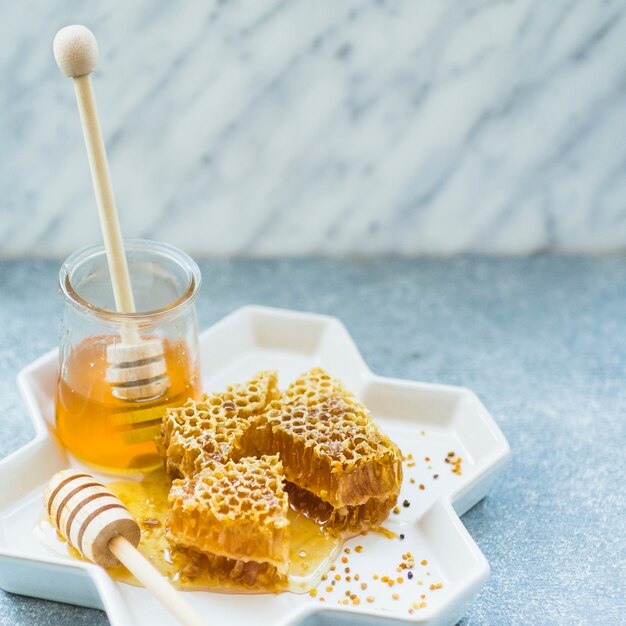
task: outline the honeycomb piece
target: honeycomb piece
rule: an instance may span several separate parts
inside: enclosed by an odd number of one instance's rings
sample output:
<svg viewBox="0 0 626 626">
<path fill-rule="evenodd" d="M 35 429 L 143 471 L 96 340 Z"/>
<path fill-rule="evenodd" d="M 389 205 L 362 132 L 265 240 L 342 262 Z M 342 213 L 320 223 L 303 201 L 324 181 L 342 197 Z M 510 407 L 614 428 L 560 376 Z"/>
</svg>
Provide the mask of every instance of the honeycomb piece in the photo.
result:
<svg viewBox="0 0 626 626">
<path fill-rule="evenodd" d="M 238 560 L 212 554 L 198 552 L 187 548 L 177 547 L 175 550 L 186 555 L 187 565 L 181 573 L 186 579 L 193 580 L 200 577 L 212 579 L 222 587 L 224 583 L 232 582 L 237 587 L 241 586 L 257 590 L 279 589 L 286 583 L 286 575 L 275 566 L 268 562 L 246 561 Z"/>
<path fill-rule="evenodd" d="M 243 458 L 239 462 L 229 461 L 223 463 L 213 461 L 199 473 L 192 477 L 174 481 L 169 495 L 169 510 L 167 526 L 167 538 L 174 544 L 206 554 L 238 561 L 271 564 L 281 574 L 285 573 L 289 557 L 289 522 L 287 518 L 288 498 L 283 486 L 282 464 L 277 456 L 264 456 L 260 458 Z M 246 568 L 234 568 L 241 573 Z"/>
<path fill-rule="evenodd" d="M 234 384 L 229 386 L 224 394 L 225 400 L 231 402 L 235 405 L 237 412 L 240 417 L 248 417 L 258 414 L 263 411 L 270 402 L 279 398 L 280 394 L 277 384 L 277 372 L 274 370 L 265 370 L 256 373 L 250 381 L 242 384 Z M 204 397 L 205 401 L 211 398 L 211 395 L 205 394 Z"/>
<path fill-rule="evenodd" d="M 309 491 L 336 509 L 362 506 L 372 497 L 384 502 L 397 497 L 402 479 L 401 453 L 397 446 L 379 430 L 365 407 L 335 379 L 317 367 L 298 378 L 285 392 L 281 400 L 270 403 L 264 415 L 249 428 L 241 439 L 241 452 L 247 454 L 278 453 L 284 465 L 286 479 L 301 488 Z"/>
<path fill-rule="evenodd" d="M 284 392 L 282 398 L 283 402 L 288 405 L 301 405 L 314 408 L 318 407 L 330 399 L 341 400 L 357 414 L 365 417 L 369 420 L 371 416 L 365 406 L 358 401 L 353 394 L 346 389 L 341 381 L 332 377 L 322 368 L 313 368 L 298 377 Z"/>
<path fill-rule="evenodd" d="M 325 502 L 309 491 L 300 488 L 290 482 L 286 482 L 285 489 L 289 497 L 290 505 L 305 516 L 334 531 L 350 531 L 351 534 L 379 526 L 387 517 L 390 511 L 395 505 L 397 501 L 397 493 L 386 496 L 369 498 L 365 503 L 357 506 L 346 506 L 338 509 Z"/>
<path fill-rule="evenodd" d="M 402 479 L 401 455 L 397 446 L 379 430 L 365 407 L 338 381 L 321 369 L 315 368 L 303 374 L 282 395 L 277 389 L 276 372 L 260 372 L 247 384 L 230 386 L 224 393 L 207 395 L 199 402 L 188 402 L 184 407 L 169 410 L 163 422 L 162 450 L 169 475 L 185 477 L 173 483 L 169 505 L 168 539 L 176 546 L 197 555 L 195 562 L 200 569 L 207 568 L 228 580 L 246 585 L 268 585 L 271 580 L 285 576 L 288 557 L 288 521 L 285 516 L 289 500 L 294 508 L 328 528 L 338 531 L 357 532 L 380 525 L 396 503 Z"/>
<path fill-rule="evenodd" d="M 279 397 L 276 371 L 264 371 L 258 373 L 247 383 L 229 386 L 224 393 L 205 394 L 200 401 L 190 400 L 181 407 L 168 409 L 163 419 L 159 444 L 161 454 L 165 460 L 166 471 L 170 478 L 190 477 L 199 472 L 212 460 L 225 461 L 232 457 L 242 457 L 237 451 L 241 437 L 256 415 L 260 414 L 270 402 Z"/>
</svg>

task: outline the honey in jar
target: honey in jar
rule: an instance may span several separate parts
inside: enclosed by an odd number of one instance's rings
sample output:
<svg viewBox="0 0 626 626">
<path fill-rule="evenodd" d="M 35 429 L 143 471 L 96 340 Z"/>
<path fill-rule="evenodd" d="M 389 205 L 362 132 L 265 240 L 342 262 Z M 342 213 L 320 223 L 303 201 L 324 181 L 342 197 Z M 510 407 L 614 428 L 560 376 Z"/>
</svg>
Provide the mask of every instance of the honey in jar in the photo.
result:
<svg viewBox="0 0 626 626">
<path fill-rule="evenodd" d="M 168 406 L 181 405 L 190 397 L 196 398 L 200 391 L 197 325 L 194 303 L 200 284 L 200 274 L 197 265 L 188 256 L 171 246 L 142 240 L 127 240 L 125 244 L 131 281 L 138 313 L 126 314 L 115 312 L 113 298 L 104 249 L 101 245 L 84 249 L 71 256 L 60 269 L 60 285 L 66 300 L 62 323 L 56 403 L 57 434 L 65 447 L 76 457 L 87 464 L 102 470 L 117 472 L 143 472 L 159 466 L 161 462 L 155 443 L 163 414 Z M 141 342 L 157 340 L 161 345 L 167 383 L 157 395 L 137 399 L 121 398 L 106 378 L 111 365 L 106 349 L 120 342 L 130 326 Z"/>
<path fill-rule="evenodd" d="M 78 458 L 94 466 L 106 469 L 142 471 L 158 467 L 161 462 L 156 449 L 155 441 L 165 409 L 169 406 L 181 405 L 189 398 L 199 395 L 199 378 L 196 364 L 189 357 L 189 351 L 184 341 L 173 342 L 165 339 L 163 356 L 165 360 L 169 385 L 165 393 L 161 396 L 143 401 L 129 401 L 118 398 L 112 393 L 111 386 L 106 380 L 106 371 L 109 366 L 106 356 L 106 348 L 113 342 L 114 336 L 88 337 L 72 351 L 65 364 L 63 376 L 59 378 L 57 390 L 56 419 L 58 435 L 65 446 Z"/>
</svg>

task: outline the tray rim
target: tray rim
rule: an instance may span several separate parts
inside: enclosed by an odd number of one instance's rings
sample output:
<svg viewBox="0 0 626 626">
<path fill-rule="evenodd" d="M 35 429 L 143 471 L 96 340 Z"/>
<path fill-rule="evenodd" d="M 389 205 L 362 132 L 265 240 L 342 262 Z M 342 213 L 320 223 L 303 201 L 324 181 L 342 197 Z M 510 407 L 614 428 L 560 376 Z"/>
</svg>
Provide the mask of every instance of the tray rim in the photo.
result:
<svg viewBox="0 0 626 626">
<path fill-rule="evenodd" d="M 472 479 L 436 499 L 430 507 L 441 505 L 455 530 L 475 559 L 477 566 L 475 576 L 455 585 L 454 591 L 443 605 L 411 616 L 389 615 L 364 608 L 322 606 L 311 604 L 294 607 L 276 626 L 294 626 L 315 613 L 361 615 L 399 623 L 441 623 L 440 618 L 471 592 L 475 594 L 480 589 L 490 573 L 490 564 L 459 517 L 480 500 L 484 495 L 474 499 L 466 509 L 457 512 L 454 506 L 465 492 L 477 487 L 480 482 L 486 482 L 498 475 L 510 457 L 510 446 L 494 419 L 475 393 L 467 387 L 402 379 L 377 375 L 371 371 L 346 327 L 338 318 L 329 315 L 256 305 L 246 305 L 233 311 L 200 332 L 200 344 L 229 324 L 235 323 L 239 317 L 267 316 L 322 323 L 326 326 L 336 326 L 349 342 L 361 376 L 372 382 L 385 382 L 410 388 L 461 394 L 477 403 L 481 411 L 481 418 L 494 438 L 496 444 L 477 465 Z M 35 431 L 33 439 L 0 460 L 0 475 L 17 462 L 19 457 L 50 445 L 57 446 L 56 439 L 40 411 L 31 380 L 34 372 L 58 358 L 58 348 L 53 348 L 22 368 L 17 375 L 17 384 Z M 0 571 L 5 560 L 18 561 L 73 569 L 90 579 L 98 595 L 98 607 L 93 603 L 76 605 L 103 609 L 113 626 L 125 624 L 124 612 L 119 610 L 111 593 L 113 582 L 102 568 L 92 563 L 78 561 L 71 563 L 52 554 L 45 557 L 30 557 L 4 546 L 0 535 Z M 59 602 L 53 596 L 45 599 Z"/>
</svg>

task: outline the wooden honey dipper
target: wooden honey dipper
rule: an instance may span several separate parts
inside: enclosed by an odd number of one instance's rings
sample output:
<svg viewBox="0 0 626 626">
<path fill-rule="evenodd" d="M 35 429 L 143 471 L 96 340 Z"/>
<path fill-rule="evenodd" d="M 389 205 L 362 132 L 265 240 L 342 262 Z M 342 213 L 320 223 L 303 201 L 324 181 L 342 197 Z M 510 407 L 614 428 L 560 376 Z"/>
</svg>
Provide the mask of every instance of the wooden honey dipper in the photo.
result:
<svg viewBox="0 0 626 626">
<path fill-rule="evenodd" d="M 117 311 L 124 313 L 136 313 L 135 305 L 109 170 L 90 74 L 95 70 L 98 59 L 98 49 L 96 40 L 92 32 L 84 26 L 74 25 L 61 29 L 54 38 L 53 48 L 56 62 L 65 76 L 72 77 L 88 156 Z M 142 340 L 136 327 L 130 322 L 121 327 L 122 342 L 108 346 L 107 359 L 109 366 L 106 373 L 106 379 L 112 386 L 113 395 L 124 400 L 144 400 L 160 397 L 169 386 L 162 342 L 158 339 Z"/>
<path fill-rule="evenodd" d="M 86 558 L 103 567 L 112 567 L 122 563 L 184 626 L 198 626 L 204 623 L 192 608 L 158 571 L 146 560 L 136 548 L 140 540 L 140 528 L 128 510 L 114 494 L 92 476 L 73 469 L 68 469 L 59 472 L 52 477 L 44 493 L 44 506 L 51 521 L 62 536 Z"/>
</svg>

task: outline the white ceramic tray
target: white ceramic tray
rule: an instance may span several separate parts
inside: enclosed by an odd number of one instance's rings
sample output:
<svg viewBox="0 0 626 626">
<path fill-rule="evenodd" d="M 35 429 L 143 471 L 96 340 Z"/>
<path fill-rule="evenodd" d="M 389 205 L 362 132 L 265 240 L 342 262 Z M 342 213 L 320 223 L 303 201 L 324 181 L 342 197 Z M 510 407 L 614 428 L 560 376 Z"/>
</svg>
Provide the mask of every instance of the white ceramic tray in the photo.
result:
<svg viewBox="0 0 626 626">
<path fill-rule="evenodd" d="M 346 546 L 363 545 L 362 553 L 350 553 L 350 567 L 369 587 L 363 592 L 359 583 L 339 581 L 331 594 L 321 586 L 317 597 L 291 594 L 230 595 L 204 592 L 187 593 L 189 600 L 207 619 L 207 624 L 236 626 L 339 623 L 350 624 L 404 620 L 430 624 L 453 624 L 459 620 L 489 574 L 488 563 L 458 518 L 484 496 L 509 456 L 509 446 L 494 421 L 473 392 L 463 388 L 390 379 L 374 375 L 365 364 L 344 326 L 335 318 L 260 307 L 244 307 L 225 318 L 201 334 L 201 358 L 204 388 L 218 389 L 233 381 L 242 381 L 259 369 L 277 368 L 281 388 L 306 369 L 318 364 L 340 379 L 368 406 L 380 425 L 412 460 L 404 464 L 405 476 L 399 503 L 409 499 L 411 506 L 391 515 L 384 526 L 406 538 L 389 539 L 375 532 L 352 540 Z M 18 376 L 19 386 L 32 417 L 36 433 L 35 439 L 0 463 L 0 586 L 10 592 L 105 609 L 112 626 L 133 625 L 165 626 L 175 622 L 145 590 L 112 581 L 100 567 L 56 555 L 35 538 L 33 530 L 42 514 L 41 493 L 51 474 L 73 463 L 55 439 L 53 398 L 56 379 L 56 351 L 52 351 L 25 368 Z M 415 557 L 414 578 L 392 587 L 373 578 L 374 574 L 400 576 L 395 570 L 407 550 Z M 449 450 L 463 457 L 461 477 L 451 472 L 451 465 L 443 461 Z M 359 606 L 340 604 L 347 589 L 360 595 Z M 408 613 L 414 601 L 425 602 L 427 606 Z M 442 588 L 430 591 L 430 585 L 442 582 Z M 376 597 L 372 604 L 365 600 L 369 595 Z"/>
</svg>

